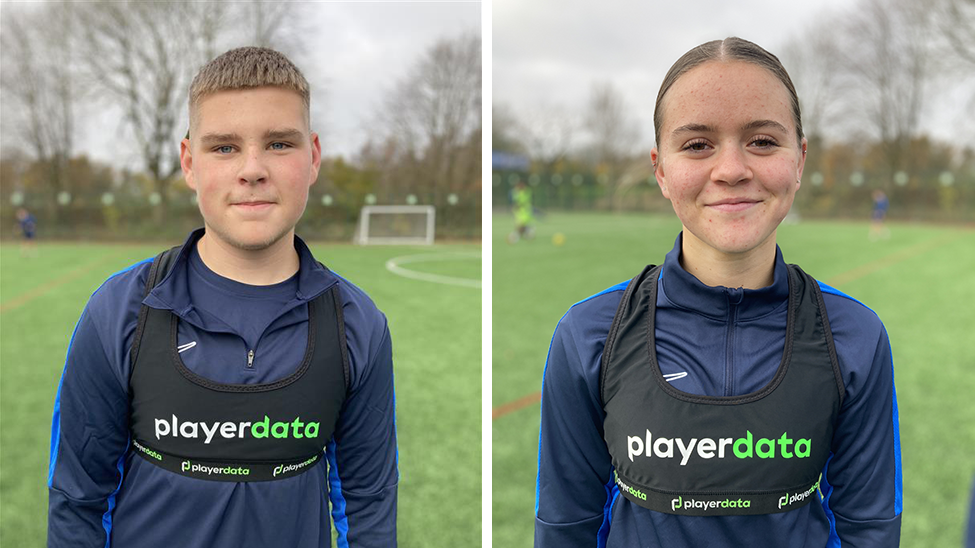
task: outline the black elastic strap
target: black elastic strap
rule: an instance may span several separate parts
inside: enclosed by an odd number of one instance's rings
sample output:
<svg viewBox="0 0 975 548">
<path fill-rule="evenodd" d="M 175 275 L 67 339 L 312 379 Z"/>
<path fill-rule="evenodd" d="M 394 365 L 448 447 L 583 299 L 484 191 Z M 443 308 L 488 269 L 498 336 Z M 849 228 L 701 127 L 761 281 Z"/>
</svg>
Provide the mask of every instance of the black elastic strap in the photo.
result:
<svg viewBox="0 0 975 548">
<path fill-rule="evenodd" d="M 166 277 L 180 251 L 180 246 L 177 246 L 162 252 L 154 258 L 148 274 L 143 296 L 144 300 L 151 291 L 160 281 Z M 141 304 L 139 313 L 136 330 L 134 335 L 130 352 L 130 364 L 134 367 L 138 356 L 140 344 L 144 331 L 148 309 L 147 305 Z"/>
<path fill-rule="evenodd" d="M 693 516 L 754 515 L 780 513 L 796 509 L 818 499 L 816 494 L 820 485 L 821 477 L 810 485 L 806 484 L 786 489 L 756 493 L 739 493 L 729 492 L 720 494 L 664 492 L 629 484 L 614 471 L 614 481 L 624 496 L 639 505 L 652 510 L 672 514 Z"/>
<path fill-rule="evenodd" d="M 323 457 L 323 452 L 319 452 L 314 455 L 294 460 L 270 462 L 221 462 L 201 460 L 167 454 L 134 440 L 132 444 L 135 453 L 152 463 L 171 472 L 198 479 L 235 482 L 246 481 L 268 481 L 282 479 L 298 475 L 314 467 Z"/>
</svg>

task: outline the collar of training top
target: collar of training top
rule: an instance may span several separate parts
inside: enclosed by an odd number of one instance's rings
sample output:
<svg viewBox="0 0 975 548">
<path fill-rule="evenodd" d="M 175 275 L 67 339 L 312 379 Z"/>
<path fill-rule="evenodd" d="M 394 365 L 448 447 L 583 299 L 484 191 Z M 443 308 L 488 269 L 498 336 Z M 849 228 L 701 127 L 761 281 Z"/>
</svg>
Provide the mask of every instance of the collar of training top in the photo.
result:
<svg viewBox="0 0 975 548">
<path fill-rule="evenodd" d="M 660 292 L 662 297 L 677 307 L 695 311 L 700 314 L 722 320 L 726 319 L 731 307 L 737 306 L 736 314 L 739 320 L 747 320 L 763 316 L 782 306 L 788 298 L 789 293 L 788 270 L 781 251 L 777 245 L 774 266 L 774 276 L 772 285 L 759 289 L 745 289 L 707 286 L 682 268 L 680 261 L 683 232 L 677 236 L 674 248 L 667 254 L 662 267 Z"/>
<path fill-rule="evenodd" d="M 149 307 L 177 312 L 188 310 L 191 306 L 185 273 L 187 267 L 190 250 L 205 233 L 204 227 L 192 231 L 181 248 L 175 263 L 165 278 L 157 284 L 142 302 Z M 303 240 L 295 234 L 295 246 L 299 259 L 297 300 L 303 303 L 313 299 L 339 281 L 339 277 L 316 260 Z"/>
</svg>

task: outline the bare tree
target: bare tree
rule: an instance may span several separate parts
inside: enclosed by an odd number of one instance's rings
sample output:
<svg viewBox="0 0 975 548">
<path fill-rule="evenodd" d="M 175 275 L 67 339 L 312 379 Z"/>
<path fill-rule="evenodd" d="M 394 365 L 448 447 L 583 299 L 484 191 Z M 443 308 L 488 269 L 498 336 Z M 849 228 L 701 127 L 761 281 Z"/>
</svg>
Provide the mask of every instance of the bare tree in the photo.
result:
<svg viewBox="0 0 975 548">
<path fill-rule="evenodd" d="M 457 37 L 440 39 L 427 50 L 406 76 L 387 97 L 381 116 L 387 120 L 389 134 L 401 152 L 401 160 L 410 166 L 406 174 L 415 188 L 425 191 L 435 200 L 440 192 L 459 190 L 479 179 L 480 170 L 481 90 L 481 40 L 479 34 L 469 32 Z"/>
<path fill-rule="evenodd" d="M 9 123 L 8 116 L 13 115 L 16 134 L 24 136 L 28 151 L 38 162 L 46 166 L 46 176 L 52 196 L 49 204 L 54 204 L 53 195 L 69 188 L 67 164 L 74 146 L 76 117 L 75 110 L 81 91 L 72 63 L 76 37 L 72 30 L 73 9 L 71 5 L 64 6 L 46 5 L 29 11 L 6 8 L 0 40 L 2 55 L 0 79 L 5 101 L 5 122 Z M 57 209 L 52 207 L 51 214 L 56 217 Z"/>
<path fill-rule="evenodd" d="M 243 4 L 241 9 L 238 13 L 239 20 L 246 25 L 244 27 L 249 31 L 249 35 L 244 36 L 250 45 L 260 47 L 273 47 L 279 43 L 278 35 L 286 21 L 289 13 L 296 7 L 286 2 L 264 2 L 258 1 Z"/>
<path fill-rule="evenodd" d="M 593 86 L 583 120 L 583 126 L 592 137 L 592 149 L 596 162 L 605 166 L 614 174 L 618 174 L 622 168 L 622 163 L 629 157 L 639 137 L 639 131 L 635 121 L 630 115 L 625 99 L 620 91 L 610 82 L 604 82 Z"/>
<path fill-rule="evenodd" d="M 843 60 L 843 54 L 832 32 L 840 20 L 840 15 L 827 12 L 799 34 L 793 37 L 783 48 L 782 61 L 787 68 L 799 96 L 804 134 L 812 141 L 821 142 L 832 127 L 845 115 L 849 115 L 848 106 L 842 99 L 847 96 L 839 73 Z"/>
<path fill-rule="evenodd" d="M 79 26 L 84 32 L 84 67 L 92 82 L 104 92 L 105 99 L 122 110 L 125 126 L 135 141 L 143 167 L 150 177 L 163 205 L 158 214 L 160 221 L 165 214 L 169 187 L 180 171 L 177 143 L 185 133 L 187 92 L 192 78 L 200 66 L 217 55 L 233 37 L 231 33 L 242 27 L 257 33 L 252 36 L 244 36 L 245 44 L 255 40 L 258 45 L 273 45 L 290 17 L 285 4 L 270 6 L 260 2 L 239 4 L 227 2 L 150 2 L 101 0 L 79 8 Z"/>
<path fill-rule="evenodd" d="M 91 79 L 105 94 L 105 98 L 122 110 L 125 126 L 134 139 L 144 168 L 152 179 L 154 189 L 162 199 L 164 209 L 168 201 L 168 186 L 179 170 L 178 149 L 175 145 L 186 130 L 181 124 L 188 86 L 194 72 L 204 60 L 205 55 L 215 51 L 221 19 L 220 4 L 119 2 L 101 1 L 81 9 L 80 26 L 83 30 L 85 47 L 84 66 Z M 173 29 L 183 29 L 177 35 Z"/>
<path fill-rule="evenodd" d="M 975 0 L 939 0 L 934 5 L 933 14 L 938 35 L 944 39 L 948 50 L 969 67 L 969 72 L 975 65 Z"/>
<path fill-rule="evenodd" d="M 493 105 L 492 112 L 492 150 L 496 152 L 502 152 L 519 153 L 523 152 L 525 147 L 523 143 L 524 139 L 523 131 L 520 127 L 517 117 L 508 105 L 503 103 Z"/>
<path fill-rule="evenodd" d="M 523 141 L 531 158 L 550 168 L 560 160 L 570 153 L 575 141 L 578 124 L 570 115 L 564 107 L 554 104 L 547 104 L 533 109 L 524 117 L 524 121 L 520 124 L 524 137 Z"/>
<path fill-rule="evenodd" d="M 866 0 L 857 5 L 857 10 L 848 17 L 845 32 L 837 33 L 843 41 L 839 46 L 844 53 L 840 76 L 846 79 L 846 84 L 858 91 L 850 96 L 866 125 L 883 146 L 885 161 L 891 173 L 901 169 L 910 169 L 911 157 L 906 152 L 911 139 L 918 136 L 923 105 L 936 68 L 929 44 L 931 21 L 930 12 L 910 0 Z"/>
</svg>

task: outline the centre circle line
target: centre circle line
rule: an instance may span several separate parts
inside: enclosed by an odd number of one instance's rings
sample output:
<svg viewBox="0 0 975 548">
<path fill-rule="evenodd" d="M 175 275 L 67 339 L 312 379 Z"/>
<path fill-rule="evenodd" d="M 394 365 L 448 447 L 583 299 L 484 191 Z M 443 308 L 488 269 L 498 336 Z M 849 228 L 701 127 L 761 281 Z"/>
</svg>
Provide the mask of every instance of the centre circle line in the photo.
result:
<svg viewBox="0 0 975 548">
<path fill-rule="evenodd" d="M 448 276 L 415 271 L 402 267 L 403 264 L 470 259 L 481 259 L 481 253 L 447 252 L 445 253 L 425 253 L 396 257 L 386 261 L 385 268 L 392 273 L 407 278 L 436 283 L 466 287 L 481 288 L 481 280 Z"/>
</svg>

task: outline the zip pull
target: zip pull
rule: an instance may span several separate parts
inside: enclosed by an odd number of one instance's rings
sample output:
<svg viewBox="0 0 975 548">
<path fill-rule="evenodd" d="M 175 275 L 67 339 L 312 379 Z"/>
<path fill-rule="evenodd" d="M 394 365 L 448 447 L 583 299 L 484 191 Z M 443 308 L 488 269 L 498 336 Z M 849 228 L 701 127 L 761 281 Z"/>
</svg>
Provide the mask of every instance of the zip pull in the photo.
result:
<svg viewBox="0 0 975 548">
<path fill-rule="evenodd" d="M 253 363 L 255 354 L 254 350 L 249 350 L 247 356 L 247 368 L 253 368 Z"/>
</svg>

